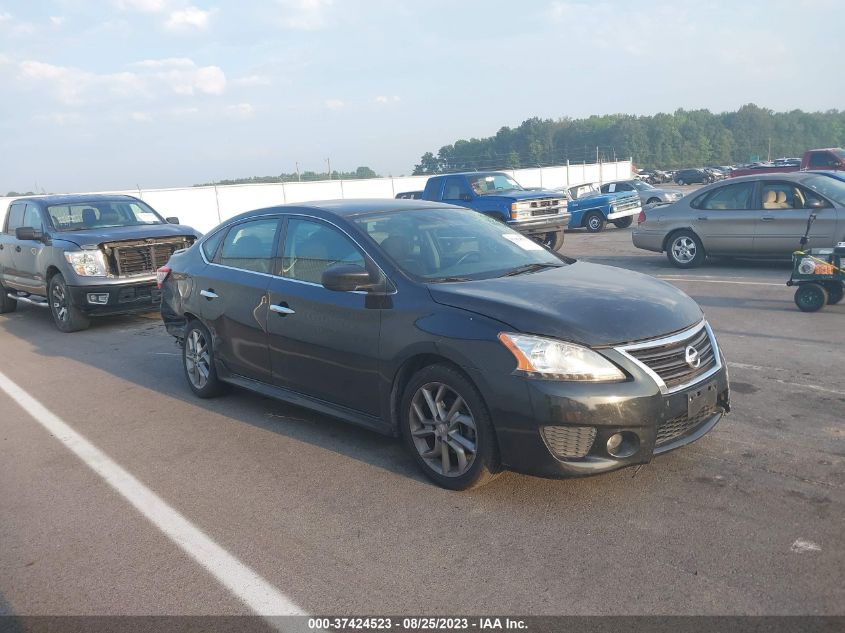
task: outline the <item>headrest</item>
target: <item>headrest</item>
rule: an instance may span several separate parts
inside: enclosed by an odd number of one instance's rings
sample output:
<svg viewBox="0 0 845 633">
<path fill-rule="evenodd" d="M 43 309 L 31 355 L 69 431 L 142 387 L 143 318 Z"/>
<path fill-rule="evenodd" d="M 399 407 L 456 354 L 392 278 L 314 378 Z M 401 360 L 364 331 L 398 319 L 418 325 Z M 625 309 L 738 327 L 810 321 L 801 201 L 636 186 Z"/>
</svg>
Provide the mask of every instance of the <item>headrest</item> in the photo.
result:
<svg viewBox="0 0 845 633">
<path fill-rule="evenodd" d="M 82 211 L 82 223 L 86 226 L 92 226 L 97 220 L 97 216 L 96 211 L 92 208 L 84 208 Z"/>
<path fill-rule="evenodd" d="M 766 192 L 766 197 L 765 195 L 764 203 L 775 203 L 777 200 L 777 195 L 775 191 L 774 190 L 770 190 Z"/>
<path fill-rule="evenodd" d="M 777 194 L 777 200 L 775 200 L 779 203 L 785 203 L 786 201 L 786 193 L 783 191 L 778 191 Z"/>
</svg>

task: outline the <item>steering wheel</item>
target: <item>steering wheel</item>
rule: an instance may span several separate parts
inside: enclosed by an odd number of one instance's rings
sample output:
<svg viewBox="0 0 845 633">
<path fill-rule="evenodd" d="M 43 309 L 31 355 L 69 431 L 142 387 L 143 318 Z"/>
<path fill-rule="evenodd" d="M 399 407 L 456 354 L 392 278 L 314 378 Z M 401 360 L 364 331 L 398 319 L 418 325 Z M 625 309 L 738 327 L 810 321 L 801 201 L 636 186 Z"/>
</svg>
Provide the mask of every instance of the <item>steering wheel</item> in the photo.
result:
<svg viewBox="0 0 845 633">
<path fill-rule="evenodd" d="M 476 262 L 481 262 L 481 255 L 480 251 L 470 251 L 461 256 L 458 260 L 453 266 L 457 266 L 463 263 L 472 256 L 476 256 Z"/>
</svg>

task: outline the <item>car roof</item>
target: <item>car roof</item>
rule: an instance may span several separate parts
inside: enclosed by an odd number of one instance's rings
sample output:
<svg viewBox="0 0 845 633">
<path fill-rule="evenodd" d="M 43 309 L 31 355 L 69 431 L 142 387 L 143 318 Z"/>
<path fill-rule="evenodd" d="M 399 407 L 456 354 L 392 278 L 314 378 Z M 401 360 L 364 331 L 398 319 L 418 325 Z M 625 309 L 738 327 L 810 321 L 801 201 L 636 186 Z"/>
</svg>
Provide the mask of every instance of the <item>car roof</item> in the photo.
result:
<svg viewBox="0 0 845 633">
<path fill-rule="evenodd" d="M 16 198 L 10 202 L 16 202 L 23 201 L 40 203 L 44 205 L 60 205 L 114 201 L 136 201 L 139 199 L 132 196 L 121 194 L 65 194 L 61 195 L 31 196 Z"/>
<path fill-rule="evenodd" d="M 368 215 L 426 209 L 467 209 L 440 202 L 434 202 L 417 199 L 402 199 L 390 198 L 388 199 L 356 199 L 313 201 L 298 203 L 292 203 L 252 210 L 240 214 L 230 219 L 227 223 L 236 220 L 246 219 L 255 216 L 276 213 L 288 213 L 298 211 L 315 211 L 325 215 L 349 218 Z"/>
<path fill-rule="evenodd" d="M 764 172 L 757 174 L 753 174 L 737 177 L 733 177 L 722 181 L 718 184 L 726 184 L 738 182 L 765 180 L 772 180 L 772 179 L 801 182 L 820 173 L 813 171 L 801 171 L 799 172 Z"/>
</svg>

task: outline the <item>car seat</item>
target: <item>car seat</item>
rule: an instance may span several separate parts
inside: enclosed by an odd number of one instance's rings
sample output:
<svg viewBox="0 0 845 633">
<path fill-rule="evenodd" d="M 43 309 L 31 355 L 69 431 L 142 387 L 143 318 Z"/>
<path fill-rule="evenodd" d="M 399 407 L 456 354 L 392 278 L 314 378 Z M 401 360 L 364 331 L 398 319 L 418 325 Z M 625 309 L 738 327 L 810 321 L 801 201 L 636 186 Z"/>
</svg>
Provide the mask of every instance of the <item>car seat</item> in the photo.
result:
<svg viewBox="0 0 845 633">
<path fill-rule="evenodd" d="M 91 228 L 96 224 L 97 220 L 97 213 L 94 209 L 89 207 L 82 210 L 82 223 L 85 228 Z"/>
<path fill-rule="evenodd" d="M 788 208 L 792 208 L 792 205 L 787 202 L 786 197 L 786 193 L 783 191 L 778 191 L 776 199 L 776 207 L 774 208 L 784 209 Z"/>
</svg>

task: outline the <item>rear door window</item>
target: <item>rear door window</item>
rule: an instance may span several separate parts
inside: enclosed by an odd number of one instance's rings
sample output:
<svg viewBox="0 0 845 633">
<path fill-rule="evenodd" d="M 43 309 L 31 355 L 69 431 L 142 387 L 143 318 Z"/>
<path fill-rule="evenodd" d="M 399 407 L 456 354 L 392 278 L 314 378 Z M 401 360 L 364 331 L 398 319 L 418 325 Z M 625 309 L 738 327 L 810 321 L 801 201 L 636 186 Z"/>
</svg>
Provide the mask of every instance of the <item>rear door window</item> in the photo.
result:
<svg viewBox="0 0 845 633">
<path fill-rule="evenodd" d="M 716 189 L 705 196 L 698 204 L 698 208 L 706 210 L 746 210 L 751 208 L 754 189 L 754 182 L 744 182 L 729 185 Z"/>
<path fill-rule="evenodd" d="M 217 259 L 219 264 L 244 270 L 268 274 L 271 272 L 274 250 L 279 227 L 279 219 L 273 218 L 245 222 L 235 225 L 229 229 Z"/>
<path fill-rule="evenodd" d="M 23 226 L 23 221 L 26 203 L 20 203 L 14 203 L 10 206 L 7 233 L 13 235 L 15 234 L 15 229 Z"/>
</svg>

